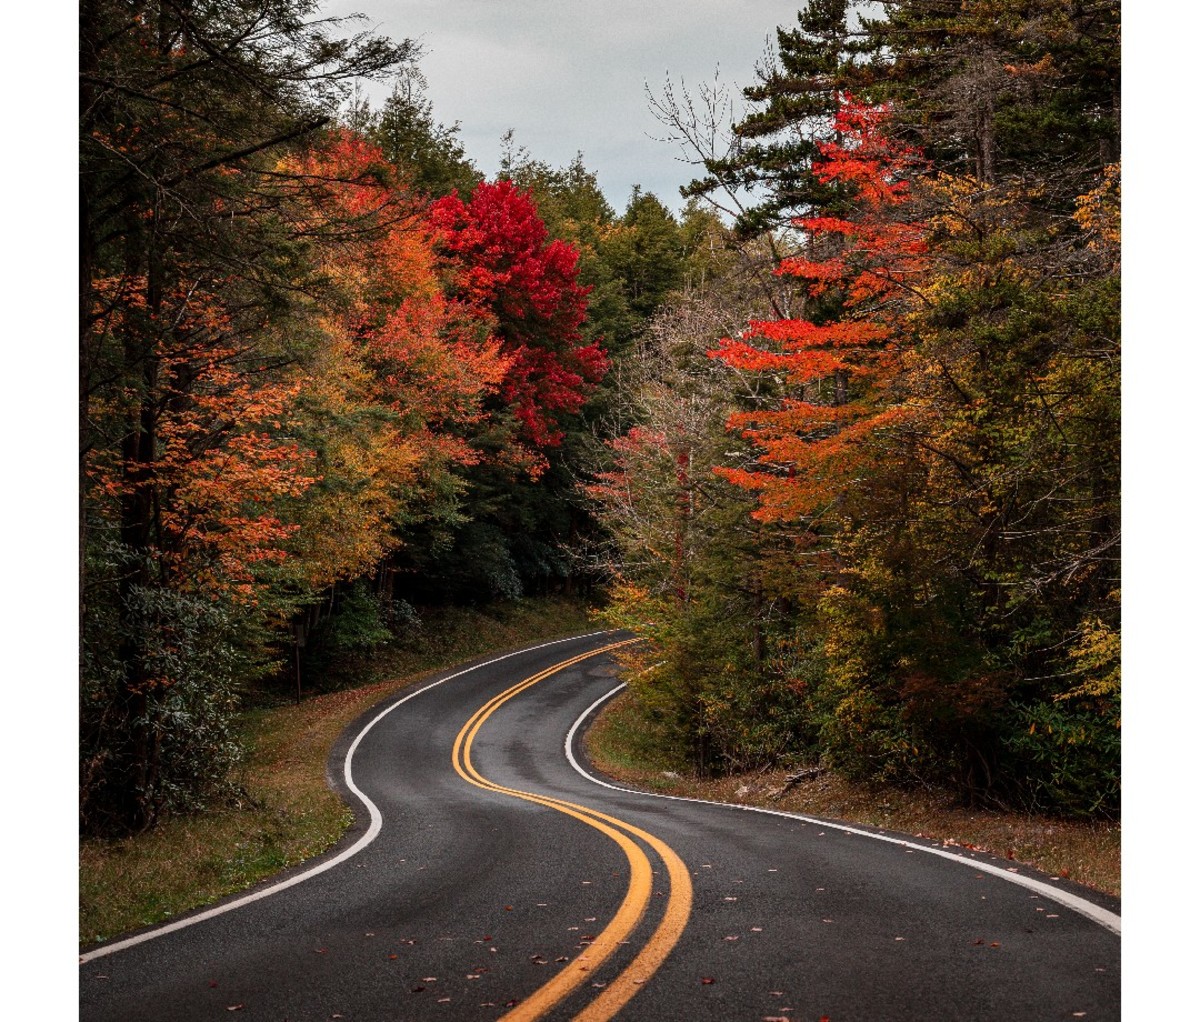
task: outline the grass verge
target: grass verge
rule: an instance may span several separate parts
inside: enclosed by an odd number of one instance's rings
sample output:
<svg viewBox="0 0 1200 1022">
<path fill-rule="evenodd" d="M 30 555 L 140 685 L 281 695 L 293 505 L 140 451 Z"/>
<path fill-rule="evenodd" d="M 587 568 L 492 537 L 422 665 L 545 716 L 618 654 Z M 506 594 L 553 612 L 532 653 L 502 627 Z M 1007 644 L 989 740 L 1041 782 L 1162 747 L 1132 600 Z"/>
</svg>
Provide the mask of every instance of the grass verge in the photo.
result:
<svg viewBox="0 0 1200 1022">
<path fill-rule="evenodd" d="M 1023 814 L 962 808 L 948 792 L 851 782 L 830 772 L 786 789 L 787 770 L 775 770 L 710 779 L 691 777 L 677 764 L 664 759 L 631 696 L 626 692 L 608 704 L 585 736 L 585 747 L 592 762 L 602 771 L 628 785 L 644 790 L 702 799 L 767 807 L 860 825 L 874 826 L 974 848 L 1022 862 L 1049 874 L 1063 876 L 1108 894 L 1120 896 L 1121 878 L 1120 823 L 1084 822 Z"/>
<path fill-rule="evenodd" d="M 434 611 L 424 618 L 423 638 L 412 644 L 339 665 L 335 682 L 344 687 L 306 699 L 300 704 L 250 710 L 240 716 L 246 754 L 234 780 L 245 794 L 239 803 L 190 816 L 164 820 L 154 831 L 119 841 L 86 840 L 80 843 L 80 943 L 84 947 L 210 903 L 328 849 L 344 832 L 353 818 L 349 809 L 326 784 L 325 768 L 330 749 L 346 726 L 391 692 L 415 684 L 428 674 L 491 652 L 575 634 L 596 627 L 582 604 L 560 600 L 526 600 L 485 611 L 465 609 Z"/>
</svg>

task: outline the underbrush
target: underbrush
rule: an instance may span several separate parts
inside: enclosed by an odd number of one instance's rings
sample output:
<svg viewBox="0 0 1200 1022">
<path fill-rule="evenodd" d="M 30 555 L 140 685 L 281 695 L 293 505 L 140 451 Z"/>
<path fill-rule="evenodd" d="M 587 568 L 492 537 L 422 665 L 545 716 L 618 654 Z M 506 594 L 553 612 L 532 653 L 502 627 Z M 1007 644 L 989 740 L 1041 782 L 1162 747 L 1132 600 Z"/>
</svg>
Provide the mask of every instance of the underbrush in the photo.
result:
<svg viewBox="0 0 1200 1022">
<path fill-rule="evenodd" d="M 779 769 L 737 773 L 715 778 L 698 777 L 683 763 L 663 756 L 665 744 L 655 740 L 656 724 L 627 692 L 608 704 L 585 736 L 586 753 L 599 770 L 624 783 L 645 790 L 706 800 L 762 806 L 861 825 L 880 827 L 973 848 L 1025 863 L 1051 875 L 1066 877 L 1105 893 L 1119 896 L 1121 887 L 1121 831 L 1120 822 L 1092 821 L 963 807 L 951 792 L 944 789 L 853 781 L 833 771 L 823 770 L 799 784 L 788 781 L 797 772 Z"/>
</svg>

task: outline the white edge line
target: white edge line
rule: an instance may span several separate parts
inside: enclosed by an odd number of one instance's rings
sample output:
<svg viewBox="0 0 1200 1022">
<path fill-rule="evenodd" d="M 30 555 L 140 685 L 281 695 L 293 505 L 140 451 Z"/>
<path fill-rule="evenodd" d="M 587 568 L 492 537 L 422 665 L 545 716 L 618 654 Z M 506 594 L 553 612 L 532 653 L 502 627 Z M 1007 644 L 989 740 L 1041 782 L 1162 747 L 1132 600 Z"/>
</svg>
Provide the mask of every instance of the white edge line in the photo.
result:
<svg viewBox="0 0 1200 1022">
<path fill-rule="evenodd" d="M 382 816 L 375 804 L 355 785 L 352 775 L 352 759 L 361 741 L 377 723 L 405 702 L 458 677 L 518 655 L 570 641 L 589 638 L 607 633 L 603 630 L 526 647 L 458 671 L 399 698 L 375 716 L 357 735 L 347 752 L 344 763 L 344 779 L 347 787 L 366 807 L 370 815 L 370 824 L 366 832 L 353 844 L 334 857 L 285 880 L 207 910 L 143 932 L 79 955 L 80 965 L 204 921 L 283 891 L 339 865 L 358 853 L 374 840 L 382 828 Z"/>
<path fill-rule="evenodd" d="M 580 715 L 568 733 L 564 746 L 567 759 L 578 773 L 593 783 L 619 792 L 684 802 L 690 802 L 770 815 L 811 823 L 825 828 L 865 837 L 944 858 L 1029 889 L 1082 915 L 1117 935 L 1121 935 L 1121 916 L 1076 895 L 1030 877 L 959 854 L 870 831 L 799 814 L 753 806 L 712 801 L 629 789 L 603 781 L 586 771 L 576 759 L 572 747 L 576 733 L 586 719 L 599 707 L 626 687 L 624 682 L 599 698 Z"/>
</svg>

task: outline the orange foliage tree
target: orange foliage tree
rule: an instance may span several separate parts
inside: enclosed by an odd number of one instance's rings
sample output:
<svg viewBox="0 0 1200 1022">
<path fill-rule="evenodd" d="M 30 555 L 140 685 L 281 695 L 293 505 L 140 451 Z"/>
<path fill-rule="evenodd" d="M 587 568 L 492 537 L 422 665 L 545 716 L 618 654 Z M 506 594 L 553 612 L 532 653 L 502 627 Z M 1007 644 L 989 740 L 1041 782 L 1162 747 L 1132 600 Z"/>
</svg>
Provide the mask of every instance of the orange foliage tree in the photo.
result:
<svg viewBox="0 0 1200 1022">
<path fill-rule="evenodd" d="M 512 361 L 475 318 L 446 295 L 434 246 L 436 235 L 421 204 L 378 148 L 345 129 L 332 133 L 324 145 L 288 161 L 284 167 L 309 215 L 311 228 L 328 238 L 316 256 L 339 298 L 319 319 L 323 340 L 322 372 L 306 383 L 301 401 L 307 411 L 307 436 L 329 485 L 318 485 L 298 511 L 306 525 L 297 536 L 298 569 L 309 568 L 308 584 L 319 587 L 366 572 L 404 540 L 403 523 L 449 511 L 450 504 L 436 496 L 459 486 L 453 471 L 480 461 L 473 437 L 489 417 L 484 401 L 497 391 Z"/>
<path fill-rule="evenodd" d="M 921 169 L 919 154 L 882 133 L 888 110 L 846 100 L 835 118 L 836 141 L 819 145 L 823 159 L 812 167 L 821 183 L 835 185 L 849 195 L 853 212 L 842 217 L 812 216 L 794 222 L 809 239 L 802 253 L 784 260 L 776 273 L 803 280 L 808 292 L 802 317 L 751 322 L 738 338 L 725 338 L 710 355 L 739 370 L 780 375 L 786 391 L 780 407 L 736 413 L 728 422 L 761 450 L 756 470 L 718 468 L 717 472 L 734 483 L 760 493 L 759 520 L 801 521 L 828 515 L 834 502 L 866 468 L 873 456 L 872 438 L 897 426 L 907 414 L 893 391 L 907 345 L 904 321 L 926 269 L 924 228 L 908 219 L 911 177 Z"/>
</svg>

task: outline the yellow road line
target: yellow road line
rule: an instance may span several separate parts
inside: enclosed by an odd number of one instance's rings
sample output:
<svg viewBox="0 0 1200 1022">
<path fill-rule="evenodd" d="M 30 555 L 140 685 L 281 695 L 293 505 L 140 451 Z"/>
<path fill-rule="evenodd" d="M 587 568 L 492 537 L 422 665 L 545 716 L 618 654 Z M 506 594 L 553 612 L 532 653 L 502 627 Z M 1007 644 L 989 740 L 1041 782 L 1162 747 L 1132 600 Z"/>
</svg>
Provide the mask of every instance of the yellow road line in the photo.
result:
<svg viewBox="0 0 1200 1022">
<path fill-rule="evenodd" d="M 580 967 L 565 969 L 506 1014 L 500 1022 L 533 1022 L 578 988 L 620 945 L 643 917 L 652 895 L 653 875 L 649 858 L 626 834 L 634 835 L 650 845 L 665 863 L 671 883 L 671 893 L 661 922 L 632 963 L 578 1017 L 579 1022 L 606 1022 L 637 992 L 643 982 L 656 971 L 679 940 L 690 913 L 692 893 L 689 871 L 673 850 L 661 840 L 617 818 L 571 802 L 506 787 L 484 778 L 473 766 L 470 753 L 473 740 L 491 714 L 503 704 L 554 673 L 629 643 L 619 642 L 561 662 L 518 683 L 485 703 L 460 730 L 453 747 L 453 766 L 460 776 L 475 786 L 556 809 L 604 833 L 621 847 L 631 867 L 629 891 L 614 917 L 579 959 Z"/>
<path fill-rule="evenodd" d="M 686 866 L 675 852 L 663 842 L 647 835 L 648 841 L 666 864 L 671 884 L 671 894 L 663 917 L 658 927 L 631 964 L 607 985 L 599 997 L 574 1017 L 573 1022 L 607 1022 L 636 994 L 644 983 L 656 972 L 679 941 L 690 915 L 692 900 L 692 888 L 690 876 Z"/>
</svg>

